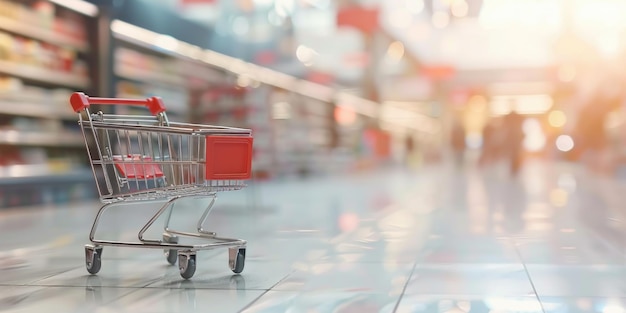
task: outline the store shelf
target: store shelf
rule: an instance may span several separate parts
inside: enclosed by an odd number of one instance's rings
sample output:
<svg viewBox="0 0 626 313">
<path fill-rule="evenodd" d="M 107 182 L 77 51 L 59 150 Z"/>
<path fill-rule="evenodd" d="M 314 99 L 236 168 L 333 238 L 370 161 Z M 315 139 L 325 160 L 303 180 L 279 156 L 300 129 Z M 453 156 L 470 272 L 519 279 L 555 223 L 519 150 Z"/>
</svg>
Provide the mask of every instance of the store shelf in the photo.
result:
<svg viewBox="0 0 626 313">
<path fill-rule="evenodd" d="M 156 84 L 163 85 L 179 87 L 186 87 L 185 82 L 181 77 L 161 73 L 135 68 L 131 69 L 127 67 L 121 66 L 116 66 L 115 70 L 115 74 L 120 77 L 131 80 Z"/>
<path fill-rule="evenodd" d="M 76 182 L 93 182 L 93 174 L 91 170 L 87 168 L 83 168 L 64 170 L 56 170 L 50 166 L 45 164 L 39 165 L 22 165 L 0 166 L 0 186 L 14 186 L 18 184 L 38 184 L 53 183 Z"/>
<path fill-rule="evenodd" d="M 39 40 L 56 45 L 71 48 L 81 52 L 88 52 L 89 50 L 87 43 L 64 35 L 61 35 L 53 31 L 29 24 L 13 20 L 12 19 L 0 16 L 0 29 L 9 32 Z"/>
<path fill-rule="evenodd" d="M 56 119 L 58 118 L 68 120 L 72 120 L 77 119 L 77 114 L 73 113 L 71 110 L 67 109 L 67 111 L 61 109 L 55 105 L 49 105 L 44 103 L 38 104 L 28 103 L 13 101 L 0 100 L 0 114 L 6 114 L 24 116 Z M 66 106 L 69 108 L 69 104 Z"/>
<path fill-rule="evenodd" d="M 22 65 L 0 60 L 0 73 L 26 79 L 60 86 L 73 87 L 77 87 L 81 89 L 85 89 L 89 87 L 88 79 L 77 75 L 44 69 L 32 66 Z"/>
<path fill-rule="evenodd" d="M 50 133 L 32 132 L 32 133 L 14 130 L 4 130 L 0 132 L 0 144 L 19 145 L 28 146 L 32 145 L 39 146 L 66 147 L 76 147 L 84 145 L 84 140 L 81 134 L 77 133 L 63 132 L 54 132 Z"/>
</svg>

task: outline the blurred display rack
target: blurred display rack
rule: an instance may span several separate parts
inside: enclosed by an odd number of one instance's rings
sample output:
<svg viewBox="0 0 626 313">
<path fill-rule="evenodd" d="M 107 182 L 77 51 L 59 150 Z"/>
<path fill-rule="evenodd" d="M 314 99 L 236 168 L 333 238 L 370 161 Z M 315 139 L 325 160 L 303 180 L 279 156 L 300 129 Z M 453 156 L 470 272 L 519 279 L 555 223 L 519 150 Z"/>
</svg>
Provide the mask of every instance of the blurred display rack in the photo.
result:
<svg viewBox="0 0 626 313">
<path fill-rule="evenodd" d="M 39 68 L 34 66 L 19 64 L 12 62 L 0 60 L 0 73 L 11 76 L 47 84 L 68 87 L 76 87 L 82 89 L 86 89 L 90 87 L 89 79 L 88 78 L 73 74 Z"/>
<path fill-rule="evenodd" d="M 116 63 L 114 73 L 121 78 L 126 79 L 137 81 L 146 82 L 154 84 L 162 85 L 166 85 L 178 87 L 185 87 L 185 81 L 179 77 L 171 75 L 159 73 L 142 69 L 132 68 L 122 65 Z"/>
<path fill-rule="evenodd" d="M 73 120 L 77 119 L 77 115 L 69 109 L 69 105 L 67 111 L 61 110 L 55 106 L 47 106 L 26 102 L 7 100 L 0 100 L 0 114 L 15 115 L 53 119 Z"/>
<path fill-rule="evenodd" d="M 93 181 L 91 169 L 75 169 L 71 170 L 63 169 L 56 169 L 52 166 L 36 164 L 38 165 L 12 165 L 0 167 L 0 186 L 22 184 L 42 183 L 47 181 L 50 182 L 68 182 L 75 181 L 84 182 L 86 177 Z"/>
<path fill-rule="evenodd" d="M 13 20 L 6 17 L 0 16 L 0 29 L 12 33 L 50 43 L 51 44 L 71 48 L 79 52 L 89 52 L 89 47 L 87 43 L 69 36 L 57 33 L 52 30 L 45 29 L 41 27 L 26 23 Z"/>
<path fill-rule="evenodd" d="M 249 80 L 271 87 L 284 90 L 291 93 L 329 104 L 347 109 L 360 116 L 380 121 L 387 125 L 395 128 L 410 129 L 424 132 L 424 123 L 421 123 L 426 117 L 419 113 L 397 108 L 383 110 L 380 104 L 335 88 L 305 80 L 232 57 L 186 43 L 173 38 L 138 27 L 119 20 L 114 20 L 111 24 L 111 30 L 114 38 L 167 55 L 171 55 L 182 59 L 193 60 L 206 64 L 212 68 L 220 69 L 225 73 L 239 78 L 243 77 Z M 322 121 L 314 121 L 321 127 L 325 126 Z M 320 115 L 319 120 L 324 119 Z M 429 119 L 428 122 L 436 122 Z"/>
<path fill-rule="evenodd" d="M 165 54 L 196 61 L 201 62 L 213 67 L 235 75 L 243 75 L 255 81 L 325 102 L 336 100 L 338 105 L 351 107 L 358 113 L 372 117 L 376 117 L 378 104 L 374 102 L 336 90 L 331 87 L 296 78 L 286 74 L 213 51 L 204 49 L 118 20 L 114 20 L 111 24 L 111 30 L 115 38 Z"/>
<path fill-rule="evenodd" d="M 116 49 L 123 48 L 146 54 L 150 57 L 155 56 L 164 60 L 162 66 L 154 66 L 153 61 L 144 58 L 142 65 L 134 66 L 137 62 L 114 59 L 114 73 L 116 77 L 125 80 L 144 82 L 149 84 L 185 90 L 188 94 L 187 121 L 198 123 L 250 128 L 255 132 L 255 156 L 253 162 L 253 171 L 257 173 L 270 171 L 267 167 L 272 151 L 269 141 L 261 139 L 271 131 L 264 127 L 270 123 L 269 113 L 265 114 L 267 118 L 258 125 L 258 118 L 267 111 L 267 102 L 263 99 L 263 93 L 257 88 L 245 88 L 237 85 L 237 75 L 212 64 L 200 60 L 204 50 L 190 45 L 185 46 L 188 54 L 184 54 L 177 50 L 167 49 L 172 45 L 184 44 L 173 38 L 151 32 L 133 25 L 116 20 L 110 23 Z M 136 97 L 140 96 L 126 93 L 121 93 L 117 90 L 116 97 Z M 114 54 L 127 58 L 133 57 L 134 52 Z M 154 41 L 137 40 L 155 34 Z M 170 101 L 163 97 L 166 106 L 170 107 Z M 197 56 L 189 57 L 189 54 Z"/>
<path fill-rule="evenodd" d="M 73 90 L 89 91 L 92 87 L 91 80 L 98 74 L 90 70 L 86 72 L 80 67 L 96 60 L 96 50 L 89 46 L 91 41 L 80 34 L 75 37 L 71 35 L 79 27 L 80 32 L 90 33 L 99 12 L 98 7 L 85 1 L 45 0 L 55 7 L 54 24 L 47 25 L 29 20 L 37 15 L 31 5 L 37 2 L 13 0 L 2 0 L 3 13 L 0 17 L 0 32 L 13 40 L 4 49 L 9 49 L 0 62 L 0 76 L 18 82 L 0 93 L 0 113 L 7 124 L 0 126 L 0 145 L 3 152 L 0 157 L 0 207 L 30 205 L 52 198 L 59 199 L 69 197 L 79 189 L 81 194 L 93 196 L 92 184 L 84 184 L 93 181 L 93 175 L 84 162 L 76 161 L 84 159 L 84 142 L 81 134 L 72 127 L 69 121 L 76 120 L 76 116 L 67 105 L 62 106 L 58 91 L 69 92 Z M 22 52 L 13 41 L 22 43 L 23 39 L 53 47 L 51 59 L 45 59 L 43 54 L 30 53 L 28 61 L 22 59 Z M 63 65 L 65 70 L 56 69 L 50 64 L 51 60 Z M 22 157 L 17 161 L 15 153 L 19 153 Z M 58 20 L 64 25 L 57 29 Z"/>
<path fill-rule="evenodd" d="M 91 188 L 92 184 L 86 184 L 86 178 L 92 181 L 93 173 L 87 169 L 58 169 L 53 166 L 41 165 L 12 165 L 8 166 L 0 167 L 0 208 L 7 207 L 40 205 L 61 204 L 70 201 L 83 201 L 87 199 L 93 199 L 97 197 L 95 188 Z"/>
<path fill-rule="evenodd" d="M 66 131 L 56 132 L 51 133 L 22 131 L 18 130 L 0 130 L 0 144 L 8 145 L 29 146 L 56 147 L 82 147 L 84 144 L 84 139 L 80 133 L 74 133 Z"/>
</svg>

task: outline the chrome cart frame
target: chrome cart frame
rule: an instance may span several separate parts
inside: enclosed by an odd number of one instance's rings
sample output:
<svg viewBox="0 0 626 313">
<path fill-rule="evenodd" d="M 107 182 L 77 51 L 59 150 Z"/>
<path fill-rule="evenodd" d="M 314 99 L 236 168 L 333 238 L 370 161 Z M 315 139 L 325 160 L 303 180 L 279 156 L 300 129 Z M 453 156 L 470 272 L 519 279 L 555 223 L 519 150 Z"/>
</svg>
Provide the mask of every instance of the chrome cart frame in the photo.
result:
<svg viewBox="0 0 626 313">
<path fill-rule="evenodd" d="M 218 126 L 169 122 L 161 98 L 154 97 L 144 100 L 89 97 L 82 93 L 74 93 L 70 99 L 70 103 L 79 116 L 78 122 L 81 128 L 102 205 L 94 220 L 89 236 L 91 243 L 85 246 L 86 264 L 87 271 L 92 274 L 99 273 L 103 246 L 116 246 L 140 248 L 164 249 L 167 261 L 174 266 L 178 260 L 181 277 L 190 279 L 196 271 L 196 251 L 224 247 L 229 248 L 229 267 L 235 273 L 242 273 L 245 264 L 246 240 L 218 237 L 215 232 L 207 231 L 204 226 L 216 200 L 217 192 L 241 189 L 245 187 L 244 180 L 250 177 L 252 139 L 251 130 L 247 129 Z M 143 204 L 156 204 L 163 203 L 156 212 L 137 233 L 137 241 L 120 241 L 97 239 L 96 234 L 102 216 L 110 207 Z M 175 230 L 169 226 L 176 202 L 186 198 L 207 199 L 207 204 L 197 223 L 195 232 Z M 91 104 L 112 105 L 135 105 L 148 107 L 153 116 L 91 113 L 89 109 Z M 151 239 L 143 236 L 164 213 L 165 221 L 162 239 Z M 179 244 L 179 237 L 190 237 L 203 239 L 203 244 Z"/>
</svg>

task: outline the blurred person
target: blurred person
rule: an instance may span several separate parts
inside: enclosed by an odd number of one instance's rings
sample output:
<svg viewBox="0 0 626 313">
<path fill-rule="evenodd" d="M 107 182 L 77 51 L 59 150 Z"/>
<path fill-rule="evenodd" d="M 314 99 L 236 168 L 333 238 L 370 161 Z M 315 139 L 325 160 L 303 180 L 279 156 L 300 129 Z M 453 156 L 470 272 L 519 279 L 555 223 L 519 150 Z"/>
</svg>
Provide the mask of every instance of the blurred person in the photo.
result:
<svg viewBox="0 0 626 313">
<path fill-rule="evenodd" d="M 462 124 L 456 121 L 453 126 L 451 137 L 451 144 L 453 152 L 454 162 L 456 166 L 462 166 L 464 159 L 464 155 L 466 148 L 466 133 L 464 128 Z"/>
<path fill-rule="evenodd" d="M 505 116 L 503 124 L 504 127 L 505 137 L 502 148 L 506 158 L 508 158 L 510 172 L 513 176 L 517 175 L 522 165 L 523 159 L 523 144 L 525 137 L 523 127 L 524 117 L 522 116 L 514 110 Z"/>
<path fill-rule="evenodd" d="M 404 161 L 405 165 L 412 166 L 413 164 L 415 153 L 415 140 L 411 134 L 407 134 L 405 138 L 405 150 Z"/>
<path fill-rule="evenodd" d="M 499 138 L 501 137 L 499 133 L 499 120 L 493 119 L 486 124 L 483 128 L 482 135 L 482 150 L 479 159 L 478 163 L 481 168 L 488 164 L 494 162 L 498 155 L 500 142 Z"/>
<path fill-rule="evenodd" d="M 576 146 L 578 150 L 577 154 L 583 159 L 592 170 L 600 171 L 607 166 L 607 162 L 609 146 L 609 137 L 606 129 L 606 125 L 609 114 L 614 110 L 621 106 L 623 99 L 620 94 L 615 94 L 611 93 L 607 94 L 600 92 L 596 96 L 581 109 L 575 129 L 575 138 Z"/>
</svg>

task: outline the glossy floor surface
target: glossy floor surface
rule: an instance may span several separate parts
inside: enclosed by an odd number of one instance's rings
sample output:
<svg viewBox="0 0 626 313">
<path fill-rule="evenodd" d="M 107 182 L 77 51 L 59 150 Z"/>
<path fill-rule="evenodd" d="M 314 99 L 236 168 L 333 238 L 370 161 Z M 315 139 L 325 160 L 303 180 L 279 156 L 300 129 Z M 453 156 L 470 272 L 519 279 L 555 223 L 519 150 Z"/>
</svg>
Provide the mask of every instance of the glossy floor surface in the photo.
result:
<svg viewBox="0 0 626 313">
<path fill-rule="evenodd" d="M 101 273 L 92 277 L 85 270 L 83 249 L 98 203 L 83 203 L 67 206 L 0 211 L 0 312 L 391 312 L 592 312 L 611 313 L 626 312 L 625 185 L 615 180 L 595 177 L 572 165 L 537 163 L 528 165 L 517 179 L 512 179 L 496 168 L 483 171 L 442 167 L 410 171 L 395 169 L 337 177 L 257 183 L 242 191 L 221 193 L 207 227 L 223 235 L 248 239 L 246 266 L 242 275 L 233 275 L 228 266 L 227 249 L 198 252 L 196 276 L 185 282 L 175 266 L 168 266 L 160 250 L 104 247 Z M 111 211 L 104 219 L 99 234 L 102 238 L 132 240 L 153 206 L 125 206 Z M 194 227 L 202 202 L 194 200 L 178 206 L 172 222 L 179 228 Z M 160 237 L 162 229 L 149 230 L 150 236 Z"/>
</svg>

